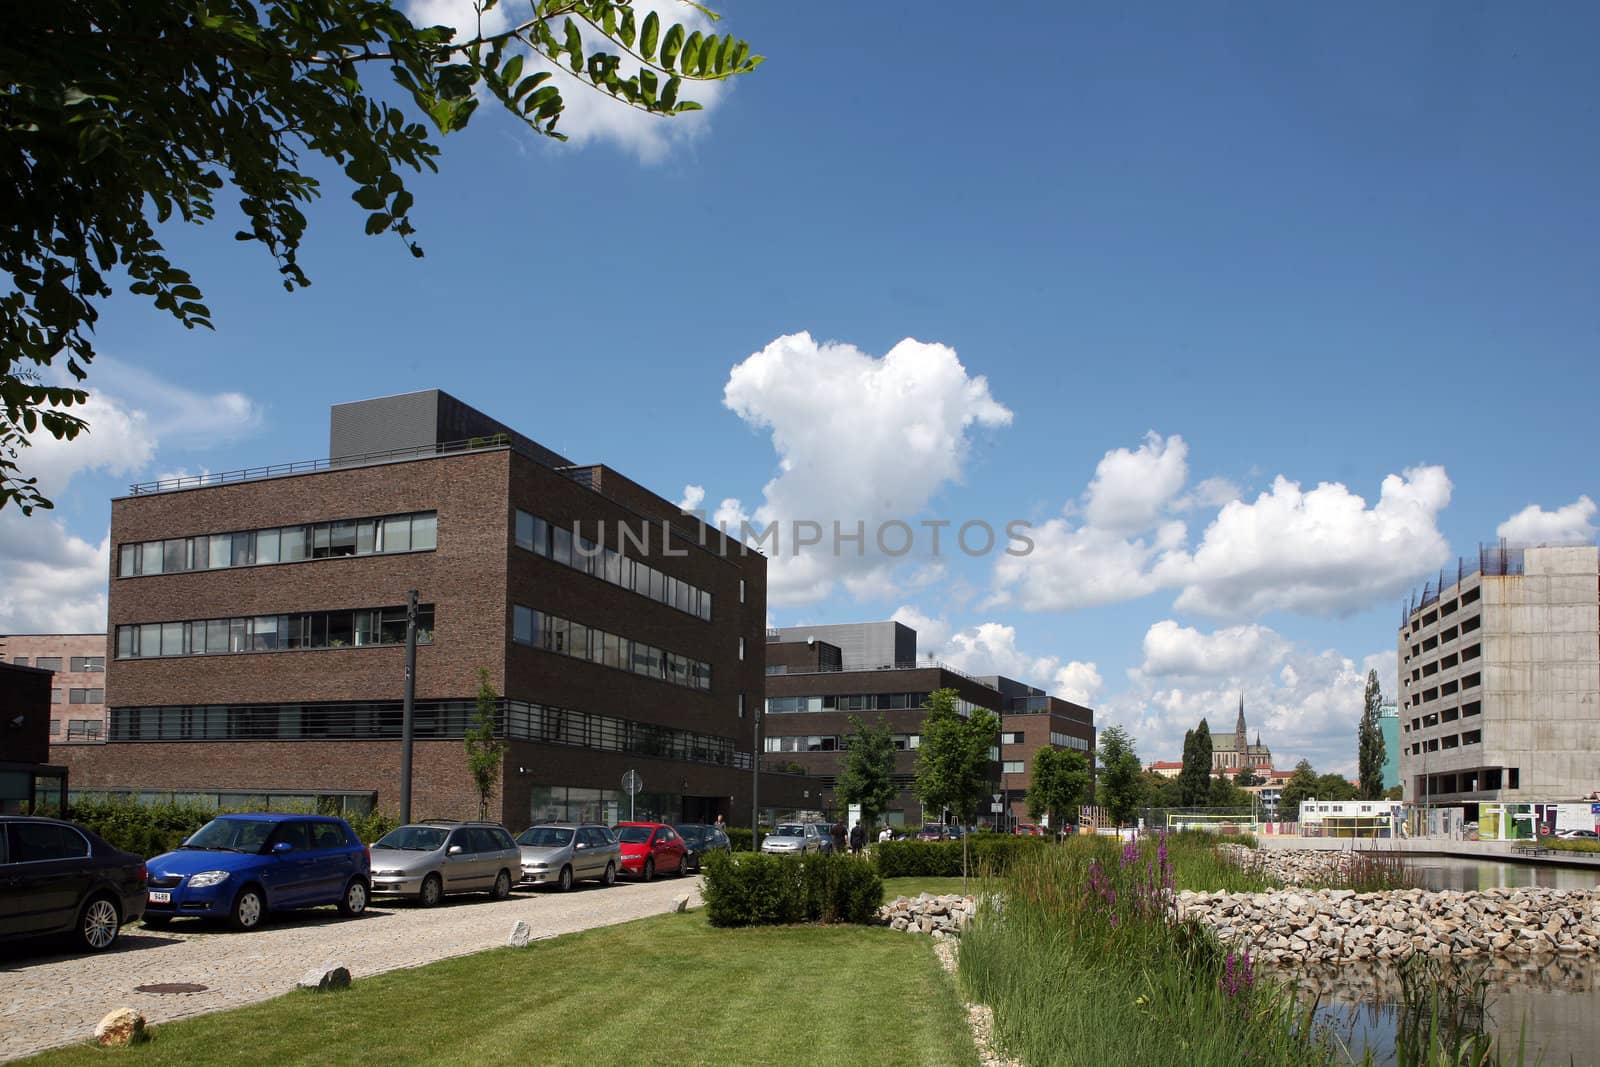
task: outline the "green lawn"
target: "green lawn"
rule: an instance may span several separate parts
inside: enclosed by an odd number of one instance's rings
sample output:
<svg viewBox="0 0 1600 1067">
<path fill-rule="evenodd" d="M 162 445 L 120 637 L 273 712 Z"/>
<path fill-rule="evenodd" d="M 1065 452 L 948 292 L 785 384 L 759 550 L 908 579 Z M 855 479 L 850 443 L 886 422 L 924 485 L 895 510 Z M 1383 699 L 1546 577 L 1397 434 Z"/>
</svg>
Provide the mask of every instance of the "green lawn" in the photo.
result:
<svg viewBox="0 0 1600 1067">
<path fill-rule="evenodd" d="M 897 877 L 884 879 L 884 902 L 890 902 L 900 896 L 914 897 L 920 893 L 925 892 L 932 894 L 958 894 L 963 892 L 963 880 L 959 877 Z M 966 892 L 976 894 L 979 879 L 972 878 L 968 880 Z"/>
<path fill-rule="evenodd" d="M 358 976 L 351 990 L 333 995 L 296 992 L 265 1003 L 155 1027 L 152 1042 L 115 1055 L 118 1064 L 186 1066 L 239 1061 L 283 1065 L 437 1064 L 452 1067 L 562 1063 L 955 1065 L 974 1067 L 978 1062 L 953 981 L 940 969 L 928 938 L 913 938 L 878 927 L 795 927 L 724 930 L 708 927 L 703 911 L 648 919 L 538 942 L 523 950 L 503 949 L 367 978 Z M 80 1046 L 22 1061 L 32 1065 L 107 1064 L 107 1052 Z"/>
</svg>

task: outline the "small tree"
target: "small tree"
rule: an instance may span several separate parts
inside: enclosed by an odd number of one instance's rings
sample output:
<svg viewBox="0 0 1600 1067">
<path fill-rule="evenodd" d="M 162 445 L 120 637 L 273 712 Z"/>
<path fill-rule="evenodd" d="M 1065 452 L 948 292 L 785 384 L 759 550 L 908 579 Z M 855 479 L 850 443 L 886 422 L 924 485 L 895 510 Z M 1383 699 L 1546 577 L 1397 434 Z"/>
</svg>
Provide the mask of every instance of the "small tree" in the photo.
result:
<svg viewBox="0 0 1600 1067">
<path fill-rule="evenodd" d="M 506 746 L 504 742 L 496 737 L 496 715 L 498 707 L 498 694 L 490 682 L 488 670 L 479 668 L 480 685 L 477 696 L 476 717 L 473 726 L 463 735 L 469 773 L 479 794 L 479 818 L 487 820 L 490 800 L 498 783 Z"/>
<path fill-rule="evenodd" d="M 899 791 L 893 781 L 895 751 L 892 734 L 884 717 L 880 716 L 877 727 L 868 727 L 860 717 L 852 715 L 850 719 L 853 731 L 845 740 L 845 750 L 835 788 L 836 795 L 844 805 L 856 804 L 861 807 L 864 832 L 870 832 L 876 817 L 886 811 Z"/>
<path fill-rule="evenodd" d="M 1092 780 L 1087 756 L 1074 750 L 1045 747 L 1036 752 L 1032 768 L 1032 782 L 1027 797 L 1030 814 L 1036 819 L 1048 814 L 1051 828 L 1060 831 L 1067 820 L 1063 817 L 1075 811 L 1087 795 Z"/>
<path fill-rule="evenodd" d="M 1383 766 L 1386 759 L 1386 747 L 1380 720 L 1382 695 L 1376 670 L 1370 670 L 1364 696 L 1364 708 L 1358 729 L 1358 771 L 1360 800 L 1378 800 L 1383 791 Z"/>
<path fill-rule="evenodd" d="M 1318 778 L 1308 759 L 1302 759 L 1296 766 L 1294 773 L 1281 791 L 1278 807 L 1280 817 L 1298 821 L 1300 802 L 1317 796 Z"/>
<path fill-rule="evenodd" d="M 1119 826 L 1131 820 L 1139 799 L 1141 770 L 1135 743 L 1124 727 L 1112 726 L 1101 735 L 1099 743 L 1099 755 L 1102 771 L 1098 790 L 1099 803 L 1107 809 L 1112 818 Z"/>
<path fill-rule="evenodd" d="M 915 789 L 925 807 L 950 810 L 958 815 L 964 826 L 970 826 L 977 807 L 993 786 L 992 755 L 1000 725 L 998 716 L 986 709 L 975 709 L 965 719 L 954 710 L 959 696 L 954 689 L 941 689 L 931 693 L 924 706 L 926 712 L 917 764 Z M 962 833 L 962 864 L 964 889 L 968 871 L 967 834 Z"/>
<path fill-rule="evenodd" d="M 1266 784 L 1265 780 L 1255 773 L 1254 768 L 1246 767 L 1234 778 L 1234 784 L 1240 787 L 1258 786 Z"/>
<path fill-rule="evenodd" d="M 1194 731 L 1186 732 L 1182 771 L 1179 779 L 1182 806 L 1199 806 L 1207 804 L 1211 786 L 1211 777 L 1213 746 L 1207 721 L 1203 717 Z"/>
</svg>

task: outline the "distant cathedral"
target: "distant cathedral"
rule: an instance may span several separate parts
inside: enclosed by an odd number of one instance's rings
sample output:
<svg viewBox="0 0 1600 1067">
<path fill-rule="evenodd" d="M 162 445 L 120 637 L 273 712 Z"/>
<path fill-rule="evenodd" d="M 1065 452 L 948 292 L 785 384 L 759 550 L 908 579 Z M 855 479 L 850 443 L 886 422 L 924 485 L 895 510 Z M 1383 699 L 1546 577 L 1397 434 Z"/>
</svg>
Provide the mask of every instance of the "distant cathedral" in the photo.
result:
<svg viewBox="0 0 1600 1067">
<path fill-rule="evenodd" d="M 1271 750 L 1260 742 L 1259 732 L 1253 745 L 1248 743 L 1243 697 L 1241 693 L 1236 728 L 1233 735 L 1214 734 L 1212 738 L 1212 772 L 1235 776 L 1247 767 L 1253 770 L 1270 770 L 1272 766 Z"/>
</svg>

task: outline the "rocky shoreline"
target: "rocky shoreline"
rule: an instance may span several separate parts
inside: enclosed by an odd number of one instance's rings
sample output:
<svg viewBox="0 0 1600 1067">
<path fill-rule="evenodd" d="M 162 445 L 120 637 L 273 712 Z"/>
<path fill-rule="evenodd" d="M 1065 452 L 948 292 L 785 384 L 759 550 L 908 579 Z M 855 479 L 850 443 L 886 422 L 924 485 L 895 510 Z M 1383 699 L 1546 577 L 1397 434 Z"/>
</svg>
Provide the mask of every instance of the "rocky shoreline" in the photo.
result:
<svg viewBox="0 0 1600 1067">
<path fill-rule="evenodd" d="M 1180 892 L 1175 903 L 1179 918 L 1193 918 L 1211 927 L 1221 939 L 1250 950 L 1255 956 L 1270 962 L 1339 962 L 1355 960 L 1400 960 L 1417 953 L 1468 958 L 1479 956 L 1594 953 L 1600 946 L 1600 893 L 1523 887 L 1472 892 L 1403 890 L 1359 894 L 1349 890 L 1278 890 L 1264 893 Z"/>
</svg>

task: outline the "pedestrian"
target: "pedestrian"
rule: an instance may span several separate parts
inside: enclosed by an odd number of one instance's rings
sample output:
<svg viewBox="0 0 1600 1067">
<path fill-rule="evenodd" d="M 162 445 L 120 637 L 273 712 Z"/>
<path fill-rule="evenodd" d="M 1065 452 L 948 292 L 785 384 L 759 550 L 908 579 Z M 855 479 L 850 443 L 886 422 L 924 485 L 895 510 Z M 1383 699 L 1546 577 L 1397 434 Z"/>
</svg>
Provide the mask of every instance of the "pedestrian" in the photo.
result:
<svg viewBox="0 0 1600 1067">
<path fill-rule="evenodd" d="M 834 854 L 844 854 L 847 834 L 845 825 L 840 818 L 831 826 L 830 831 Z"/>
<path fill-rule="evenodd" d="M 865 842 L 865 832 L 859 820 L 852 827 L 850 831 L 849 840 L 851 852 L 858 855 L 864 846 Z"/>
<path fill-rule="evenodd" d="M 882 843 L 893 841 L 894 833 L 891 827 L 886 823 L 878 835 L 878 841 Z"/>
<path fill-rule="evenodd" d="M 714 828 L 725 833 L 726 827 L 724 816 L 719 813 L 716 818 L 714 824 Z"/>
</svg>

